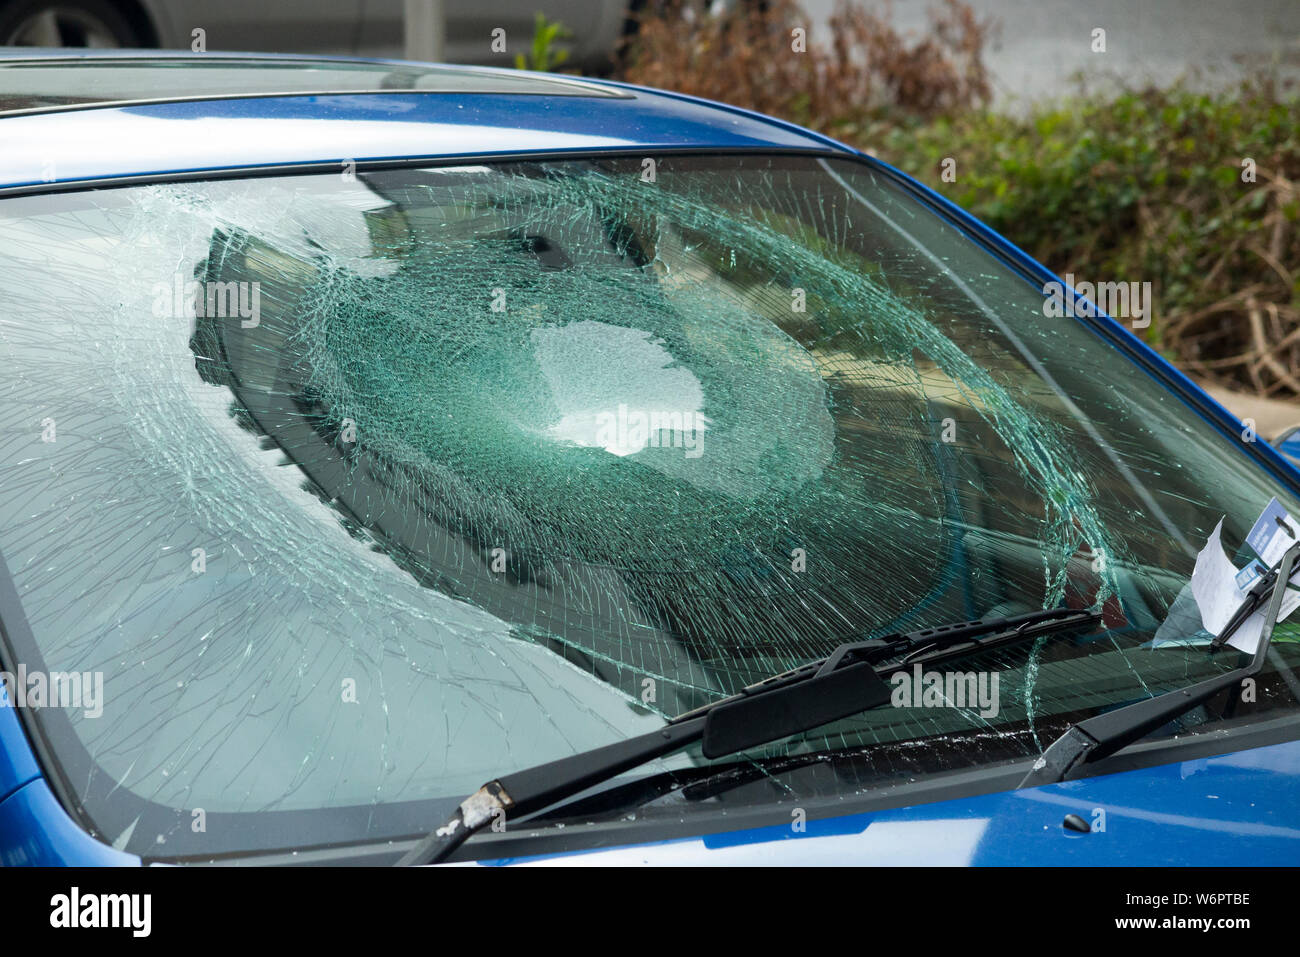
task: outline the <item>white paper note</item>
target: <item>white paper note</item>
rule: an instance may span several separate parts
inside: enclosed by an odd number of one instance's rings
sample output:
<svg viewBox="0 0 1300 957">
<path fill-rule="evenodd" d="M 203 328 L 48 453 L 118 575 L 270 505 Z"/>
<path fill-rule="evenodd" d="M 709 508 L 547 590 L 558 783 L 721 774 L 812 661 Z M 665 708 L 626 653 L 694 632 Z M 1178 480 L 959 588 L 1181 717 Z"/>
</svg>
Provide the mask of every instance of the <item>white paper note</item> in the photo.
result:
<svg viewBox="0 0 1300 957">
<path fill-rule="evenodd" d="M 1201 614 L 1203 626 L 1208 633 L 1218 636 L 1245 599 L 1246 593 L 1236 586 L 1238 570 L 1225 553 L 1221 541 L 1222 518 L 1211 534 L 1204 549 L 1198 554 L 1191 581 L 1191 588 Z M 1233 634 L 1226 644 L 1249 654 L 1254 653 L 1262 633 L 1268 602 L 1264 602 Z M 1300 606 L 1300 592 L 1288 589 L 1281 606 L 1279 621 L 1286 618 Z M 1292 583 L 1300 583 L 1300 569 L 1291 578 Z"/>
</svg>

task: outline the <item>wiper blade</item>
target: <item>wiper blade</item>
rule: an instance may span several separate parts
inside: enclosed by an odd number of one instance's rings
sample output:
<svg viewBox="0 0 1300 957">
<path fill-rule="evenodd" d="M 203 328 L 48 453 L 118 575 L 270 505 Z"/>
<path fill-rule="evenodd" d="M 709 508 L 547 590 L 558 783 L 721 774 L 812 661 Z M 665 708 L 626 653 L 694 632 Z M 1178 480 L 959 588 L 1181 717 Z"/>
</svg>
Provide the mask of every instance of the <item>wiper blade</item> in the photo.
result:
<svg viewBox="0 0 1300 957">
<path fill-rule="evenodd" d="M 445 859 L 471 835 L 494 822 L 534 813 L 634 768 L 700 741 L 705 757 L 716 758 L 782 739 L 884 704 L 892 697 L 886 677 L 907 665 L 947 660 L 1012 642 L 1084 628 L 1099 623 L 1101 614 L 1085 609 L 1050 609 L 1013 617 L 982 619 L 838 645 L 830 655 L 751 685 L 738 694 L 676 717 L 661 729 L 492 780 L 464 800 L 446 823 L 429 834 L 397 862 L 401 866 L 435 863 Z"/>
<path fill-rule="evenodd" d="M 1244 601 L 1217 636 L 1212 639 L 1210 646 L 1211 653 L 1217 652 L 1229 639 L 1271 595 L 1279 578 L 1280 564 L 1268 570 L 1260 576 L 1248 591 Z"/>
<path fill-rule="evenodd" d="M 1218 693 L 1239 686 L 1242 681 L 1255 675 L 1262 669 L 1286 591 L 1286 587 L 1272 587 L 1263 628 L 1253 658 L 1245 666 L 1181 689 L 1176 689 L 1073 724 L 1048 747 L 1018 786 L 1022 788 L 1054 783 L 1081 775 L 1087 765 L 1113 754 L 1205 702 Z M 1296 543 L 1283 555 L 1274 582 L 1287 582 L 1300 554 L 1300 543 Z"/>
</svg>

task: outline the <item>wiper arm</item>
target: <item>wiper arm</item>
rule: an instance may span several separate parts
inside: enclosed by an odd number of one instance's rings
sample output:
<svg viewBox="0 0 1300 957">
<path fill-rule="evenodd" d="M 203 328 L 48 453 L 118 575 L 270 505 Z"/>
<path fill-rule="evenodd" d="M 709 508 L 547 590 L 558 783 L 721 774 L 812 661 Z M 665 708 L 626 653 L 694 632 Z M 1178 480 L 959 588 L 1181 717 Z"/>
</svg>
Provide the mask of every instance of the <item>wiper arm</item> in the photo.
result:
<svg viewBox="0 0 1300 957">
<path fill-rule="evenodd" d="M 1100 613 L 1081 609 L 1050 609 L 1013 617 L 982 619 L 838 645 L 830 655 L 751 685 L 738 694 L 676 717 L 661 729 L 492 780 L 464 800 L 450 818 L 398 861 L 399 867 L 443 861 L 470 836 L 500 818 L 508 819 L 534 813 L 634 768 L 700 741 L 705 757 L 715 758 L 788 737 L 887 703 L 893 693 L 884 678 L 908 664 L 936 662 L 1043 635 L 1075 630 L 1100 622 Z"/>
<path fill-rule="evenodd" d="M 1275 583 L 1288 583 L 1293 568 L 1300 555 L 1300 542 L 1286 551 L 1279 564 L 1258 645 L 1250 662 L 1245 666 L 1185 688 L 1173 690 L 1073 724 L 1049 746 L 1018 786 L 1022 788 L 1054 783 L 1079 776 L 1086 765 L 1111 755 L 1188 712 L 1217 694 L 1257 674 L 1262 669 L 1286 590 Z"/>
</svg>

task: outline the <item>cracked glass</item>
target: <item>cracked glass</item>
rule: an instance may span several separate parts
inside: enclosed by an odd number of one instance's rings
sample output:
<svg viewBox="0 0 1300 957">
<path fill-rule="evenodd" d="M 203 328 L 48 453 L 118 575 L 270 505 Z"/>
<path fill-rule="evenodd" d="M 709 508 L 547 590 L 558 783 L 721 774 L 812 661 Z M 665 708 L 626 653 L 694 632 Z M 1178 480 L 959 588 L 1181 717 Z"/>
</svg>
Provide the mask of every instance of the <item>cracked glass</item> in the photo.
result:
<svg viewBox="0 0 1300 957">
<path fill-rule="evenodd" d="M 423 833 L 484 780 L 636 734 L 860 637 L 1062 605 L 1100 609 L 1105 626 L 1090 635 L 1048 637 L 952 667 L 997 679 L 995 698 L 958 707 L 904 701 L 732 758 L 709 762 L 694 748 L 629 776 L 657 783 L 635 812 L 697 834 L 730 807 L 774 806 L 894 788 L 902 804 L 915 782 L 1034 757 L 1071 721 L 1233 667 L 1229 655 L 1209 657 L 1187 584 L 1195 555 L 1220 517 L 1231 550 L 1270 497 L 1300 502 L 1188 407 L 1081 320 L 1048 314 L 1042 289 L 875 169 L 848 160 L 748 155 L 648 159 L 586 158 L 152 185 L 0 201 L 1 404 L 0 553 L 19 600 L 5 609 L 6 666 L 103 675 L 102 714 L 68 706 L 27 711 L 66 803 L 102 841 L 149 858 L 185 859 L 391 840 Z M 1166 734 L 1250 723 L 1296 708 L 1293 628 L 1281 627 L 1255 702 L 1202 707 Z M 565 819 L 624 818 L 630 809 L 611 797 Z"/>
</svg>

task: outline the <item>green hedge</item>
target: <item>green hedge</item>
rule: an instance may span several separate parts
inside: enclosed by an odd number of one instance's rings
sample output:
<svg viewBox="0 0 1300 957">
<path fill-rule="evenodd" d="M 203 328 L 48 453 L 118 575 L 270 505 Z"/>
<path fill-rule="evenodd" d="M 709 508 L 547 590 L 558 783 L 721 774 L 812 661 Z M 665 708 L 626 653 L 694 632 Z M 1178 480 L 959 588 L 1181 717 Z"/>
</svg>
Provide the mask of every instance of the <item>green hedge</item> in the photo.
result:
<svg viewBox="0 0 1300 957">
<path fill-rule="evenodd" d="M 1257 82 L 1215 96 L 1180 88 L 1127 93 L 1113 98 L 1077 99 L 1017 117 L 982 110 L 935 121 L 840 123 L 828 130 L 910 173 L 976 215 L 1057 272 L 1092 281 L 1151 281 L 1157 309 L 1147 339 L 1184 365 L 1214 367 L 1213 376 L 1258 390 L 1284 391 L 1269 379 L 1251 381 L 1250 372 L 1212 365 L 1234 349 L 1251 348 L 1247 305 L 1272 304 L 1268 336 L 1271 346 L 1300 324 L 1300 247 L 1296 227 L 1300 204 L 1295 185 L 1300 179 L 1300 100 Z M 956 163 L 954 183 L 941 180 L 941 163 L 950 156 Z M 1256 161 L 1256 182 L 1242 182 L 1244 158 Z M 1214 311 L 1213 305 L 1234 296 L 1240 301 Z"/>
</svg>

